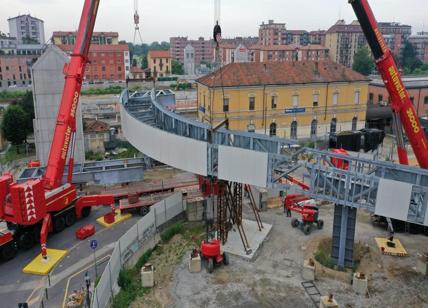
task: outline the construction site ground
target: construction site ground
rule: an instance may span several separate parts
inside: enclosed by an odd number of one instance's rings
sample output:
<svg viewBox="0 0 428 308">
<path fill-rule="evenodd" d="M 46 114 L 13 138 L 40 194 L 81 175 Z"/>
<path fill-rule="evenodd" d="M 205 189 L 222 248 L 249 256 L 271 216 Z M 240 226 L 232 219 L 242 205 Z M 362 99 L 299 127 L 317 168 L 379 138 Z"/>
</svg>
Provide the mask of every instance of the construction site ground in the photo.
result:
<svg viewBox="0 0 428 308">
<path fill-rule="evenodd" d="M 216 268 L 213 274 L 208 274 L 204 269 L 201 273 L 191 274 L 188 270 L 188 253 L 184 256 L 178 266 L 168 275 L 155 276 L 157 280 L 154 290 L 149 294 L 151 302 L 139 301 L 142 307 L 308 307 L 315 307 L 301 285 L 303 280 L 301 275 L 304 258 L 312 257 L 320 242 L 328 242 L 332 231 L 333 205 L 322 205 L 321 216 L 325 222 L 324 230 L 314 229 L 310 236 L 305 236 L 300 230 L 291 228 L 290 219 L 286 217 L 281 208 L 272 209 L 262 213 L 263 221 L 273 225 L 271 232 L 261 248 L 255 261 L 249 262 L 231 255 L 229 266 Z M 408 257 L 401 258 L 381 255 L 373 237 L 386 236 L 386 231 L 371 224 L 369 214 L 359 210 L 356 237 L 356 241 L 366 251 L 357 270 L 365 273 L 369 278 L 369 293 L 365 295 L 355 295 L 350 284 L 321 277 L 317 277 L 315 284 L 323 295 L 333 293 L 341 307 L 428 307 L 428 279 L 416 273 L 415 268 L 418 253 L 428 250 L 428 238 L 422 235 L 402 234 L 397 235 L 409 253 Z M 248 208 L 244 212 L 244 217 L 251 219 Z M 156 266 L 156 257 L 151 262 Z M 159 293 L 163 296 L 153 296 Z"/>
</svg>

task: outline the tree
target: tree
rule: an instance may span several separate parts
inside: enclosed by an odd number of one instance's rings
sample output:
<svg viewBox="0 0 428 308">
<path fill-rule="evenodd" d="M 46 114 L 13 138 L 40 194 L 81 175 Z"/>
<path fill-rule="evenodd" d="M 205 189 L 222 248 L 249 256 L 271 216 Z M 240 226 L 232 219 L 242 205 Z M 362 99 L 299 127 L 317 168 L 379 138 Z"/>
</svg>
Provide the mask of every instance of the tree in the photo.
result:
<svg viewBox="0 0 428 308">
<path fill-rule="evenodd" d="M 27 133 L 27 116 L 21 106 L 17 105 L 10 105 L 7 109 L 4 115 L 1 127 L 6 138 L 9 141 L 14 145 L 19 145 L 23 143 L 26 139 Z"/>
<path fill-rule="evenodd" d="M 181 75 L 185 74 L 184 73 L 184 70 L 183 65 L 175 60 L 172 60 L 172 74 Z"/>
<path fill-rule="evenodd" d="M 410 73 L 414 72 L 417 68 L 421 67 L 423 63 L 417 58 L 417 56 L 416 51 L 414 47 L 411 43 L 407 41 L 404 46 L 402 54 L 400 63 L 404 69 L 405 73 Z"/>
<path fill-rule="evenodd" d="M 144 69 L 148 68 L 148 65 L 147 54 L 145 54 L 141 56 L 142 58 L 141 64 L 141 68 Z"/>
<path fill-rule="evenodd" d="M 134 57 L 132 60 L 132 67 L 136 67 L 137 65 L 137 59 Z"/>
<path fill-rule="evenodd" d="M 33 99 L 33 95 L 31 91 L 26 91 L 24 96 L 23 97 L 18 103 L 18 104 L 23 110 L 26 115 L 25 120 L 26 120 L 26 124 L 25 126 L 27 135 L 33 132 L 33 120 L 35 116 L 34 105 Z"/>
<path fill-rule="evenodd" d="M 364 75 L 370 75 L 375 68 L 375 66 L 374 62 L 371 58 L 369 54 L 369 50 L 365 47 L 361 48 L 355 53 L 354 58 L 352 69 Z"/>
</svg>

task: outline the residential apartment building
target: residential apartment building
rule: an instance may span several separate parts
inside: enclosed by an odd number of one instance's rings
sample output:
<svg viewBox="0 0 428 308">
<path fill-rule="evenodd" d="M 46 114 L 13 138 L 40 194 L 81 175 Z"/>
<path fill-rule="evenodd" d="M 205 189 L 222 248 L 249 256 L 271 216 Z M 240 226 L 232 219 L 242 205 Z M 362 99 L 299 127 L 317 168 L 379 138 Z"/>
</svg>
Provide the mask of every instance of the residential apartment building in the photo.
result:
<svg viewBox="0 0 428 308">
<path fill-rule="evenodd" d="M 8 19 L 9 27 L 9 35 L 17 39 L 17 44 L 44 44 L 45 42 L 44 24 L 43 20 L 33 17 L 28 14 L 26 15 L 21 15 Z"/>
<path fill-rule="evenodd" d="M 395 22 L 378 22 L 379 29 L 384 37 L 386 43 L 391 50 L 394 55 L 398 58 L 401 56 L 402 51 L 404 47 L 404 43 L 407 41 L 411 34 L 412 28 L 410 25 L 403 25 L 399 23 Z"/>
<path fill-rule="evenodd" d="M 199 66 L 202 62 L 211 63 L 214 61 L 213 52 L 214 48 L 214 44 L 213 40 L 205 40 L 202 36 L 197 40 L 190 40 L 186 37 L 170 37 L 170 54 L 173 60 L 175 60 L 184 65 L 184 50 L 186 46 L 191 45 L 194 49 L 195 66 Z"/>
<path fill-rule="evenodd" d="M 8 54 L 6 55 L 0 55 L 0 89 L 4 89 L 10 87 L 26 87 L 32 85 L 32 73 L 31 69 L 33 64 L 37 61 L 39 55 L 24 55 Z"/>
<path fill-rule="evenodd" d="M 130 56 L 128 44 L 120 44 L 118 33 L 114 32 L 94 32 L 92 39 L 92 43 L 89 52 L 89 61 L 90 61 L 86 67 L 85 76 L 85 81 L 89 82 L 110 81 L 125 81 L 130 73 Z M 73 51 L 76 37 L 76 32 L 69 32 L 57 31 L 53 33 L 52 39 L 52 43 L 70 55 Z"/>
<path fill-rule="evenodd" d="M 170 51 L 166 50 L 150 50 L 147 55 L 148 67 L 150 70 L 151 76 L 155 77 L 154 78 L 158 77 L 162 77 L 170 75 L 172 71 L 172 60 L 171 56 Z"/>
<path fill-rule="evenodd" d="M 309 38 L 310 44 L 317 45 L 325 46 L 326 31 L 322 30 L 318 30 L 316 31 L 310 31 L 309 34 Z"/>
<path fill-rule="evenodd" d="M 425 63 L 428 63 L 428 32 L 418 32 L 417 35 L 413 35 L 409 37 L 409 41 L 413 46 L 415 49 L 418 59 Z"/>
<path fill-rule="evenodd" d="M 197 80 L 198 116 L 200 121 L 216 125 L 227 117 L 229 121 L 229 126 L 231 130 L 251 131 L 295 139 L 314 139 L 322 137 L 329 133 L 363 128 L 365 124 L 369 80 L 364 76 L 348 68 L 329 60 L 327 61 L 312 61 L 269 63 L 235 63 L 227 65 L 222 69 Z"/>
<path fill-rule="evenodd" d="M 354 54 L 362 47 L 367 47 L 367 42 L 363 32 L 357 20 L 347 25 L 344 20 L 339 20 L 331 28 L 327 30 L 326 35 L 326 46 L 329 50 L 329 54 L 331 59 L 336 62 L 346 66 L 349 68 L 352 67 L 353 62 L 354 58 Z"/>
<path fill-rule="evenodd" d="M 6 36 L 6 35 L 0 32 L 0 55 L 9 54 L 9 55 L 14 54 L 17 48 L 17 39 L 13 37 Z"/>
<path fill-rule="evenodd" d="M 406 88 L 409 94 L 411 100 L 419 117 L 424 117 L 428 116 L 428 76 L 403 76 L 403 81 Z M 388 106 L 390 103 L 389 94 L 380 76 L 379 75 L 369 83 L 369 95 L 368 104 L 376 106 Z"/>
<path fill-rule="evenodd" d="M 259 40 L 260 44 L 265 46 L 278 45 L 286 45 L 288 41 L 287 35 L 286 24 L 284 23 L 275 23 L 274 20 L 268 20 L 267 24 L 263 21 L 259 28 Z"/>
<path fill-rule="evenodd" d="M 328 50 L 326 47 L 319 45 L 273 45 L 269 46 L 259 45 L 246 46 L 242 44 L 237 45 L 226 44 L 222 44 L 220 50 L 221 62 L 223 66 L 232 63 L 255 62 L 275 62 L 298 61 L 315 60 L 317 61 L 328 60 Z"/>
</svg>

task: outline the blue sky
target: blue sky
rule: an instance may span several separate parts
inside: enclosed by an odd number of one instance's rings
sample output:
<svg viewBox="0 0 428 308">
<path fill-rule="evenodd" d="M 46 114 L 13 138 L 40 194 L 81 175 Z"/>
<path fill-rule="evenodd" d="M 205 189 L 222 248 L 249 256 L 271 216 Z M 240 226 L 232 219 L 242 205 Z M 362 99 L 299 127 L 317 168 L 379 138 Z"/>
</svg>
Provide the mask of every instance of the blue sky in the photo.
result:
<svg viewBox="0 0 428 308">
<path fill-rule="evenodd" d="M 257 35 L 259 23 L 272 19 L 279 22 L 285 22 L 288 29 L 304 29 L 308 30 L 327 29 L 341 17 L 349 22 L 355 19 L 353 11 L 347 0 L 222 0 L 221 15 L 221 21 L 224 37 Z M 214 0 L 140 0 L 139 5 L 142 27 L 142 35 L 145 42 L 168 40 L 170 36 L 182 35 L 191 38 L 196 38 L 200 36 L 210 37 L 214 22 Z M 20 14 L 29 13 L 45 21 L 46 39 L 51 36 L 52 31 L 59 30 L 76 30 L 79 21 L 83 0 L 0 0 L 0 31 L 8 32 L 7 18 Z M 424 29 L 428 32 L 428 0 L 371 0 L 370 3 L 376 16 L 379 21 L 395 21 L 412 25 L 414 32 Z M 101 0 L 96 30 L 101 31 L 118 31 L 121 39 L 132 41 L 133 37 L 133 0 Z"/>
</svg>

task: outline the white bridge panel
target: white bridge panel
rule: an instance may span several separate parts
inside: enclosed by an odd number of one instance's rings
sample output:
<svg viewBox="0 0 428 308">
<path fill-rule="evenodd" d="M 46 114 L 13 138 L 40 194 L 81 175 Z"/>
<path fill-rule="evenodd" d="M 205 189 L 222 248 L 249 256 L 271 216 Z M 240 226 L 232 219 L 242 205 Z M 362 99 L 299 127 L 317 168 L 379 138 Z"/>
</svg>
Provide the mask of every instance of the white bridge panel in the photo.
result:
<svg viewBox="0 0 428 308">
<path fill-rule="evenodd" d="M 218 155 L 218 178 L 220 179 L 253 185 L 261 187 L 267 187 L 268 156 L 268 154 L 244 149 L 224 146 L 219 146 Z"/>
<path fill-rule="evenodd" d="M 392 180 L 384 179 L 380 179 L 377 193 L 376 202 L 375 214 L 381 216 L 392 218 L 404 221 L 407 221 L 409 209 L 411 198 L 412 189 L 413 185 L 406 183 Z"/>
<path fill-rule="evenodd" d="M 158 129 L 139 121 L 126 112 L 121 105 L 122 128 L 128 141 L 140 151 L 146 155 L 167 165 L 193 173 L 205 176 L 207 175 L 207 143 L 176 135 Z"/>
</svg>

